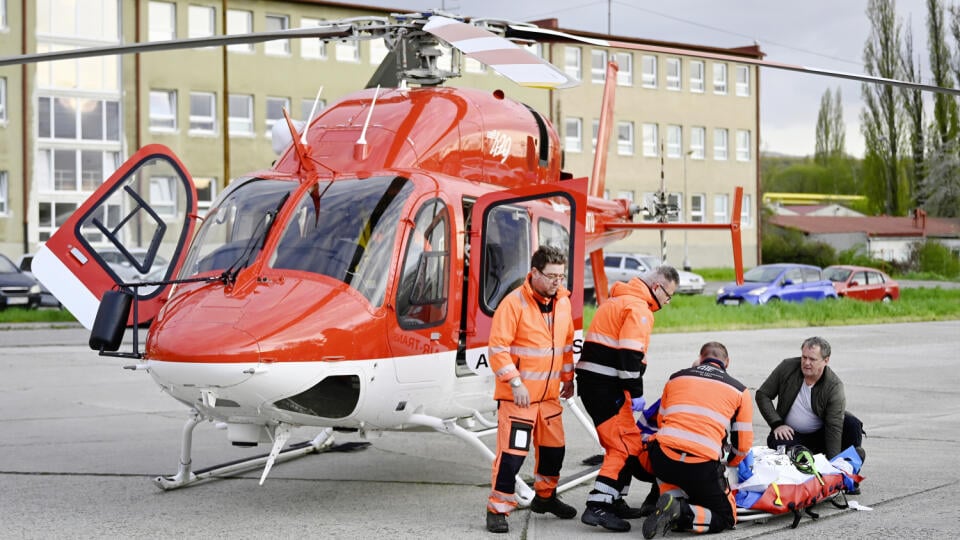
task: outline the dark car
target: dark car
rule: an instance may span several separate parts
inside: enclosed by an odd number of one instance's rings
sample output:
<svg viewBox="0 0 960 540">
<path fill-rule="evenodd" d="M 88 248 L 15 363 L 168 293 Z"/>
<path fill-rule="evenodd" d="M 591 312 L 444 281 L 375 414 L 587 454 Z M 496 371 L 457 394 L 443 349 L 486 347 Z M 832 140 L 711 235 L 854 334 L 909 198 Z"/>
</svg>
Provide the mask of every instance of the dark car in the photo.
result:
<svg viewBox="0 0 960 540">
<path fill-rule="evenodd" d="M 717 304 L 730 305 L 739 305 L 744 303 L 757 305 L 780 301 L 800 302 L 806 300 L 820 300 L 838 297 L 832 282 L 823 278 L 821 269 L 815 266 L 789 263 L 759 265 L 744 274 L 744 285 L 730 283 L 717 291 Z"/>
<path fill-rule="evenodd" d="M 40 284 L 40 301 L 39 306 L 44 307 L 51 307 L 62 308 L 62 306 L 58 299 L 42 284 Z M 26 254 L 21 256 L 19 263 L 19 267 L 22 272 L 30 277 L 34 277 L 32 273 L 32 264 L 33 254 Z"/>
<path fill-rule="evenodd" d="M 0 253 L 0 310 L 9 307 L 22 307 L 35 308 L 40 304 L 41 287 L 38 281 L 30 275 L 24 273 L 8 258 Z"/>
<path fill-rule="evenodd" d="M 898 299 L 900 295 L 899 283 L 880 270 L 874 268 L 850 265 L 834 265 L 827 267 L 824 271 L 824 277 L 832 281 L 837 294 L 842 297 L 868 301 L 877 301 L 888 302 Z"/>
</svg>

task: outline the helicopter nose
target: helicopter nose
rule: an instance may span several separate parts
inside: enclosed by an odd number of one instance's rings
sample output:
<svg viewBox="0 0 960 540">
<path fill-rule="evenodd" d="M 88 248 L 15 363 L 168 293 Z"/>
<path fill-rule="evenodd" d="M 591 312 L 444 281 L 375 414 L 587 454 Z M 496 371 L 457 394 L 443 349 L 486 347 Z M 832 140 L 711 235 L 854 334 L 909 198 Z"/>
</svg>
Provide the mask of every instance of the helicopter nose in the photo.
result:
<svg viewBox="0 0 960 540">
<path fill-rule="evenodd" d="M 175 324 L 164 325 L 163 331 L 153 331 L 147 345 L 147 357 L 159 360 L 190 363 L 228 364 L 259 364 L 261 357 L 260 345 L 256 337 L 232 324 L 219 322 L 208 322 L 192 320 L 187 324 Z"/>
</svg>

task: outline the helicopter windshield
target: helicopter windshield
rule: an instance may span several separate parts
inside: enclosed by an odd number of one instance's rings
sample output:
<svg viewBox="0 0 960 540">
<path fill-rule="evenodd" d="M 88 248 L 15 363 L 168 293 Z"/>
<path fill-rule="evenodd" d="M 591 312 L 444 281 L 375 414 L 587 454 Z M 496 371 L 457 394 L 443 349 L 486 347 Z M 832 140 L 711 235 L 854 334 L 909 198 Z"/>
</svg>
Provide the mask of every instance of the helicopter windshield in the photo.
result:
<svg viewBox="0 0 960 540">
<path fill-rule="evenodd" d="M 211 210 L 199 230 L 185 262 L 180 278 L 186 278 L 198 273 L 216 271 L 236 272 L 248 265 L 257 257 L 277 213 L 291 193 L 298 185 L 292 182 L 265 180 L 255 180 L 242 185 L 233 191 Z"/>
<path fill-rule="evenodd" d="M 299 270 L 322 274 L 346 283 L 362 294 L 374 307 L 383 303 L 386 289 L 389 265 L 394 252 L 394 244 L 404 205 L 413 190 L 412 182 L 400 177 L 374 177 L 360 180 L 341 180 L 328 184 L 319 185 L 304 196 L 283 232 L 276 251 L 271 260 L 272 268 Z"/>
</svg>

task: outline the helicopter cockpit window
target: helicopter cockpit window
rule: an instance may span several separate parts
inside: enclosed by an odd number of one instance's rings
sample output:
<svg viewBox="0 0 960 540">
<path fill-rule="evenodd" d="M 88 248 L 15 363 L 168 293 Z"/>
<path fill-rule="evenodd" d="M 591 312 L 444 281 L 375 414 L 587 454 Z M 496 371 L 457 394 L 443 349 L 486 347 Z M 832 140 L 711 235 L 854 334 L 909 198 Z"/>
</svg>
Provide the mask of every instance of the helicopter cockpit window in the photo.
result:
<svg viewBox="0 0 960 540">
<path fill-rule="evenodd" d="M 408 239 L 396 301 L 398 319 L 402 328 L 413 328 L 429 326 L 445 319 L 447 310 L 449 259 L 450 259 L 448 213 L 442 200 L 434 199 L 423 206 L 417 214 L 415 225 Z"/>
<path fill-rule="evenodd" d="M 197 237 L 185 262 L 181 277 L 188 277 L 198 273 L 214 271 L 230 271 L 235 272 L 248 265 L 254 260 L 263 246 L 264 240 L 280 208 L 298 184 L 286 181 L 254 180 L 241 185 L 224 198 L 216 207 L 212 208 L 197 233 Z"/>
<path fill-rule="evenodd" d="M 402 177 L 375 177 L 355 180 L 341 180 L 328 184 L 322 184 L 307 193 L 298 205 L 290 222 L 286 224 L 276 251 L 272 258 L 271 266 L 276 269 L 300 270 L 325 275 L 348 284 L 364 296 L 375 307 L 384 302 L 389 267 L 402 210 L 414 186 Z"/>
<path fill-rule="evenodd" d="M 484 252 L 483 257 L 483 270 L 481 274 L 481 299 L 485 308 L 493 312 L 504 296 L 522 283 L 529 270 L 531 254 L 530 243 L 530 233 L 531 225 L 528 213 L 525 209 L 515 206 L 500 206 L 491 208 L 486 215 Z"/>
</svg>

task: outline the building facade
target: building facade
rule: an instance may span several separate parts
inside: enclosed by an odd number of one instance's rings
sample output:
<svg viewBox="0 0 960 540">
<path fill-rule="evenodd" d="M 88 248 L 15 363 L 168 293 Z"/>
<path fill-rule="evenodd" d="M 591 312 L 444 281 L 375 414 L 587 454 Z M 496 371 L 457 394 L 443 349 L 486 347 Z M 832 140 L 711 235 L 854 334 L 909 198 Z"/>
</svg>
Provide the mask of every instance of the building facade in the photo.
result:
<svg viewBox="0 0 960 540">
<path fill-rule="evenodd" d="M 129 156 L 148 143 L 170 146 L 189 170 L 198 188 L 201 208 L 207 207 L 232 177 L 269 167 L 275 158 L 269 133 L 285 107 L 294 119 L 306 119 L 318 98 L 320 107 L 364 86 L 387 51 L 382 40 L 326 43 L 301 39 L 0 67 L 0 250 L 13 258 L 34 250 Z M 575 88 L 553 91 L 517 87 L 470 59 L 462 67 L 463 76 L 447 84 L 503 90 L 510 97 L 538 109 L 553 122 L 565 143 L 565 170 L 578 177 L 591 175 L 606 64 L 613 59 L 619 66 L 614 124 L 607 165 L 606 197 L 629 199 L 650 209 L 653 196 L 662 186 L 678 212 L 669 220 L 719 224 L 730 221 L 735 186 L 744 187 L 743 220 L 744 263 L 751 267 L 758 261 L 759 229 L 757 225 L 759 122 L 758 71 L 751 64 L 700 58 L 692 53 L 723 54 L 752 59 L 762 56 L 758 48 L 721 49 L 617 37 L 618 41 L 664 45 L 690 51 L 691 55 L 653 53 L 569 43 L 541 43 L 531 49 L 583 82 Z M 37 0 L 33 2 L 0 1 L 0 56 L 67 49 L 308 27 L 349 17 L 382 16 L 400 10 L 337 2 L 228 0 Z M 667 232 L 667 260 L 678 267 L 685 258 L 694 267 L 733 265 L 729 236 L 718 232 Z M 614 247 L 618 250 L 658 253 L 662 244 L 656 231 L 638 231 Z M 157 180 L 150 188 L 151 202 L 161 202 L 169 188 Z M 565 30 L 590 37 L 606 37 Z"/>
</svg>

